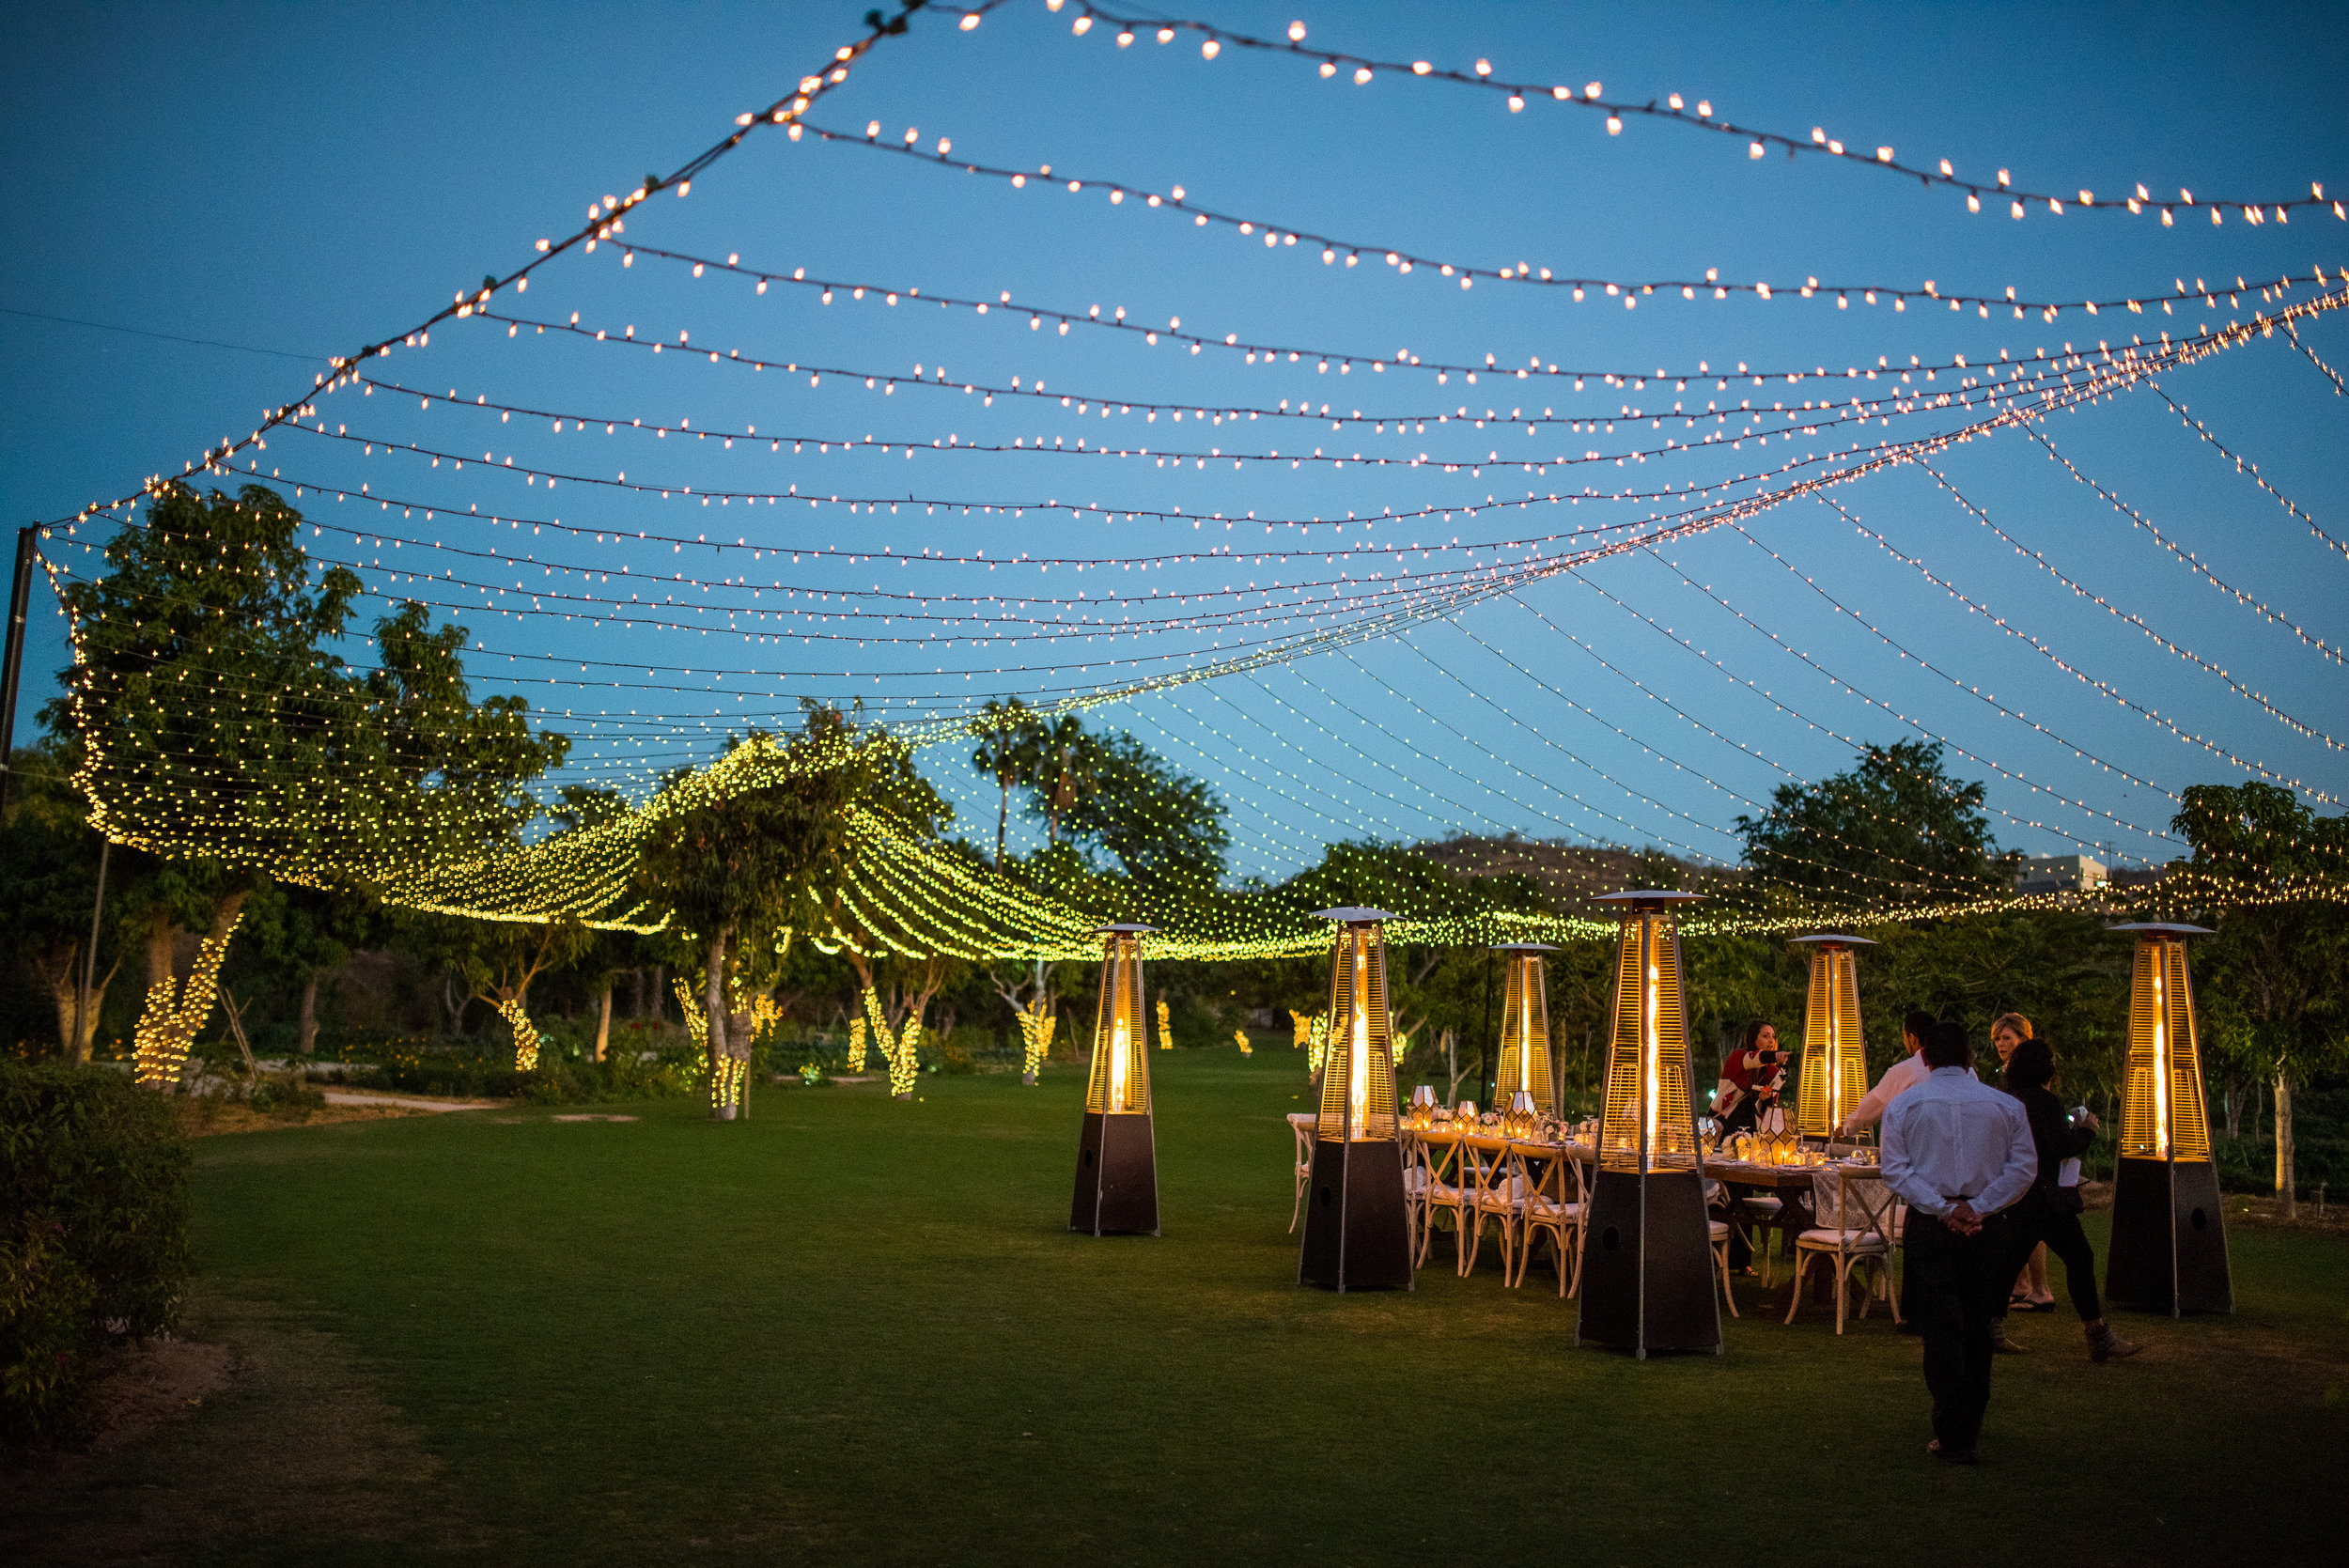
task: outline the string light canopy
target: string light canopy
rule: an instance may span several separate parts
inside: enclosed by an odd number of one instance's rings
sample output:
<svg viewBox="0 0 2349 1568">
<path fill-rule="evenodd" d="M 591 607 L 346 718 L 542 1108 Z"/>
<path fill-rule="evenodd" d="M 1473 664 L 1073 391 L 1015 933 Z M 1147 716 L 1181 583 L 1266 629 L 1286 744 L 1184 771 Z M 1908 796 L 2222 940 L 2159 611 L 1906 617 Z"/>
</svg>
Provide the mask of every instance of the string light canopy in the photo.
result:
<svg viewBox="0 0 2349 1568">
<path fill-rule="evenodd" d="M 2211 1151 L 2186 944 L 2188 938 L 2213 934 L 2201 926 L 2141 921 L 2108 927 L 2136 937 L 2107 1292 L 2115 1303 L 2178 1315 L 2186 1311 L 2232 1312 L 2231 1270 L 2219 1189 Z"/>
<path fill-rule="evenodd" d="M 1096 1235 L 1112 1233 L 1159 1233 L 1141 939 L 1156 929 L 1143 924 L 1112 924 L 1091 933 L 1103 943 L 1100 992 L 1069 1228 Z"/>
<path fill-rule="evenodd" d="M 1543 954 L 1557 951 L 1553 944 L 1535 942 L 1502 943 L 1495 950 L 1502 955 L 1506 979 L 1502 1013 L 1496 1094 L 1501 1102 L 1515 1108 L 1518 1094 L 1526 1094 L 1541 1114 L 1563 1114 L 1554 1091 L 1549 1035 L 1547 1023 L 1547 990 Z"/>
<path fill-rule="evenodd" d="M 1360 283 L 1383 270 L 1444 286 L 1529 285 L 1551 300 L 1641 305 L 1656 297 L 1771 302 L 1774 313 L 1888 304 L 1915 324 L 1921 311 L 2052 321 L 2061 310 L 2158 330 L 2160 339 L 2063 344 L 2061 352 L 2017 344 L 1844 363 L 1754 365 L 1690 353 L 1672 370 L 1638 363 L 1566 365 L 1512 350 L 1455 350 L 1448 357 L 1270 328 L 1243 336 L 1111 303 L 956 293 L 886 278 L 881 270 L 814 278 L 789 258 L 745 265 L 739 254 L 697 253 L 660 242 L 657 194 L 684 197 L 696 175 L 749 139 L 815 144 L 859 139 L 805 122 L 811 106 L 846 80 L 870 48 L 902 33 L 911 5 L 895 20 L 871 18 L 872 37 L 834 50 L 788 94 L 737 116 L 718 145 L 668 176 L 648 178 L 587 208 L 588 223 L 568 237 L 539 241 L 538 256 L 482 283 L 406 334 L 336 360 L 300 397 L 272 411 L 245 437 L 220 441 L 184 471 L 305 486 L 326 505 L 314 511 L 364 525 L 314 521 L 319 557 L 360 572 L 373 596 L 466 613 L 518 629 L 591 627 L 607 659 L 472 644 L 472 674 L 521 689 L 601 690 L 612 708 L 583 721 L 641 746 L 652 736 L 675 744 L 663 762 L 706 754 L 748 679 L 786 716 L 801 682 L 885 683 L 887 727 L 909 748 L 968 739 L 975 707 L 1024 682 L 1040 714 L 1060 715 L 1272 668 L 1293 669 L 1311 655 L 1394 635 L 1456 614 L 1485 598 L 1747 520 L 1806 497 L 2012 430 L 2026 432 L 2085 485 L 2041 428 L 2055 413 L 2092 408 L 2135 387 L 2168 397 L 2154 378 L 2281 334 L 2331 377 L 2297 336 L 2319 315 L 2349 302 L 2340 276 L 2238 276 L 2150 289 L 2098 286 L 2077 302 L 1942 286 L 1577 276 L 1494 257 L 1491 265 L 1369 246 L 1373 269 L 1346 272 Z M 445 859 L 412 853 L 380 811 L 334 796 L 331 781 L 227 804 L 213 781 L 159 788 L 130 758 L 86 737 L 94 820 L 116 840 L 170 856 L 210 855 L 315 886 L 366 879 L 388 903 L 501 921 L 585 920 L 589 924 L 646 931 L 662 923 L 627 891 L 644 837 L 671 812 L 772 783 L 781 775 L 756 754 L 729 756 L 676 789 L 646 793 L 635 811 L 523 846 Z M 1269 375 L 1243 391 L 1231 385 L 1194 390 L 1156 375 L 1134 383 L 1050 389 L 1023 363 L 1020 374 L 951 376 L 938 363 L 943 337 L 909 343 L 904 361 L 813 365 L 726 338 L 732 323 L 696 319 L 657 332 L 583 309 L 523 309 L 520 296 L 535 287 L 543 301 L 593 266 L 599 246 L 611 278 L 708 277 L 741 303 L 811 300 L 924 328 L 971 316 L 960 327 L 1016 334 L 1023 347 L 1082 334 L 1203 367 Z M 1090 957 L 1104 910 L 1078 909 L 861 809 L 848 825 L 858 941 L 909 956 Z M 1301 23 L 1285 41 L 1259 40 L 1195 22 L 1130 24 L 1164 43 L 1181 29 L 1211 58 L 1227 44 L 1306 55 L 1326 77 L 1441 79 L 1529 101 L 1606 115 L 1610 132 L 1657 116 L 1812 158 L 1859 162 L 1963 193 L 2038 207 L 2155 212 L 2163 224 L 2197 206 L 2228 221 L 2285 222 L 2303 209 L 2341 207 L 2312 188 L 2308 197 L 2216 204 L 2180 192 L 2177 201 L 2025 194 L 2000 179 L 1969 183 L 1946 165 L 1906 164 L 1818 130 L 1809 135 L 1750 131 L 1714 115 L 1708 101 L 1642 104 L 1607 100 L 1597 87 L 1544 89 L 1474 72 L 1300 49 Z M 443 332 L 442 347 L 523 358 L 531 353 L 590 356 L 598 364 L 673 367 L 696 377 L 694 396 L 788 393 L 828 402 L 823 417 L 781 431 L 759 411 L 692 405 L 660 416 L 632 388 L 627 402 L 580 395 L 593 381 L 567 382 L 562 395 L 497 398 L 498 380 L 453 371 L 445 387 L 423 354 Z M 2015 899 L 1937 888 L 1929 880 L 1849 890 L 1866 908 L 1698 917 L 1674 927 L 1705 932 L 1815 928 L 2014 908 L 2096 909 L 2114 913 L 2223 908 L 2246 899 L 2239 890 L 2172 873 L 2155 888 Z M 1150 190 L 1070 173 L 991 168 L 905 136 L 908 155 L 1001 178 L 1012 191 L 1048 185 L 1185 232 L 1230 231 L 1305 263 L 1300 246 L 1341 272 L 1359 259 L 1353 241 L 1327 241 L 1264 211 L 1224 213 L 1194 201 L 1181 187 Z M 1342 517 L 1321 497 L 1277 510 L 1268 500 L 1235 515 L 1174 491 L 1166 495 L 1119 494 L 1115 483 L 1133 476 L 1245 466 L 1252 476 L 1284 464 L 1322 475 L 1352 465 L 1382 485 L 1425 487 L 1374 495 Z M 1247 957 L 1315 951 L 1321 935 L 1275 897 L 1230 898 L 1151 943 L 1152 956 Z M 1414 943 L 1586 939 L 1604 931 L 1592 923 L 1533 911 L 1396 923 L 1389 936 Z M 998 520 L 1049 517 L 1055 526 L 1112 522 L 1182 530 L 1192 548 L 1120 549 L 1123 541 L 992 550 Z M 1956 754 L 2011 783 L 2026 811 L 2052 806 L 2097 819 L 2069 827 L 2103 835 L 2108 826 L 2161 837 L 2060 784 L 1957 746 Z M 2100 484 L 2093 489 L 2211 586 L 2331 663 L 2339 649 L 2199 563 Z M 1953 672 L 1919 664 L 2074 760 L 2159 797 L 2166 787 L 2072 744 Z M 1662 843 L 1648 810 L 1704 827 L 1657 796 L 1629 791 L 1629 815 L 1571 798 L 1574 827 Z M 902 508 L 975 519 L 948 550 L 863 543 Z M 232 730 L 250 722 L 271 696 L 216 682 L 175 700 L 213 726 Z M 1829 665 L 1744 615 L 1724 598 L 1723 610 L 1890 720 L 1931 734 L 1914 708 L 1857 691 Z M 388 464 L 400 474 L 397 496 L 367 480 L 257 465 L 273 439 L 288 461 Z M 915 462 L 926 484 L 817 482 L 829 462 Z M 1107 592 L 1046 594 L 1023 574 L 1133 572 Z M 1557 508 L 1559 521 L 1465 542 L 1450 526 Z M 2201 658 L 2163 644 L 2330 751 L 2341 747 Z M 937 481 L 1004 459 L 1031 482 L 985 494 L 972 485 Z M 939 413 L 1001 406 L 1000 417 L 1054 422 L 976 435 Z M 1465 777 L 1443 754 L 1423 750 L 1377 722 L 1369 753 L 1395 750 Z M 849 427 L 845 410 L 861 392 L 907 423 L 879 430 Z M 1191 532 L 1281 530 L 1301 547 L 1254 550 Z M 708 531 L 719 507 L 788 508 L 756 515 L 796 523 Z M 1539 787 L 1555 786 L 1487 747 L 1475 734 L 1443 723 L 1464 744 Z M 801 527 L 849 508 L 846 542 L 821 546 Z M 1744 682 L 1773 703 L 1773 711 L 1841 742 L 1859 740 Z M 489 430 L 552 432 L 565 443 L 562 460 Z M 1119 591 L 1152 571 L 1190 571 L 1166 594 Z M 48 536 L 75 548 L 74 524 L 105 517 L 126 501 L 85 508 Z M 2230 763 L 2242 758 L 2148 709 L 2126 705 Z M 597 436 L 612 438 L 602 450 L 660 455 L 624 458 L 625 470 L 581 460 Z M 2340 544 L 2254 472 L 2252 478 L 2331 550 Z M 946 591 L 946 573 L 996 573 L 991 592 Z M 894 587 L 841 573 L 875 564 L 908 569 Z M 2341 898 L 2340 883 L 2311 879 L 2276 896 Z M 620 657 L 625 631 L 663 641 L 641 661 Z M 1341 386 L 1386 395 L 1369 409 L 1327 400 Z M 1959 597 L 2006 635 L 2022 635 L 1983 600 Z M 2073 837 L 2063 825 L 2002 813 L 2018 827 Z M 2247 318 L 2192 325 L 2175 317 L 2241 309 Z M 2331 798 L 2291 775 L 2244 764 L 2317 799 Z M 521 536 L 557 536 L 564 548 L 547 558 Z M 783 662 L 770 650 L 794 640 L 816 657 Z M 1108 488 L 1080 490 L 1071 472 L 1113 476 Z M 841 951 L 842 932 L 810 933 L 819 951 Z M 1598 474 L 1675 475 L 1606 486 Z M 1522 474 L 1538 481 L 1519 493 L 1493 477 Z M 567 522 L 554 498 L 587 492 Z M 1079 7 L 1079 35 L 1109 13 Z M 708 659 L 708 638 L 749 652 Z M 875 647 L 891 655 L 866 664 L 847 650 Z M 1859 435 L 1869 422 L 1902 427 L 1878 439 Z M 1354 530 L 1346 541 L 1310 549 L 1310 540 Z M 1876 635 L 1884 635 L 1838 600 L 1828 603 Z M 677 713 L 705 696 L 715 712 Z M 995 0 L 967 12 L 964 32 Z M 1434 393 L 1455 382 L 1482 393 Z"/>
<path fill-rule="evenodd" d="M 1340 1292 L 1368 1288 L 1414 1288 L 1392 1052 L 1392 1030 L 1386 982 L 1385 924 L 1397 917 L 1366 906 L 1317 910 L 1315 917 L 1334 923 L 1328 1042 L 1322 1068 L 1299 1281 Z"/>
<path fill-rule="evenodd" d="M 1705 895 L 1679 891 L 1638 890 L 1598 896 L 1619 922 L 1611 1033 L 1598 1152 L 1588 1222 L 1577 1340 L 1631 1350 L 1641 1359 L 1654 1350 L 1721 1352 L 1722 1343 L 1691 1088 L 1679 932 L 1680 911 Z"/>
<path fill-rule="evenodd" d="M 1830 933 L 1794 938 L 1795 943 L 1812 948 L 1797 1089 L 1797 1131 L 1805 1137 L 1829 1139 L 1867 1091 L 1866 1059 L 1858 996 L 1856 946 L 1875 944 L 1868 938 Z"/>
</svg>

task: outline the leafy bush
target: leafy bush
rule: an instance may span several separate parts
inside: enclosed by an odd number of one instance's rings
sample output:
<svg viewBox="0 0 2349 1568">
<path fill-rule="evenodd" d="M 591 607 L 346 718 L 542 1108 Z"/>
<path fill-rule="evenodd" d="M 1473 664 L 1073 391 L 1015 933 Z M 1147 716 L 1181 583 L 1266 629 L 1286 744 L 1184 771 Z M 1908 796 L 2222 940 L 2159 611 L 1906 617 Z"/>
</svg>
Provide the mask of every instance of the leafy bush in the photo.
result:
<svg viewBox="0 0 2349 1568">
<path fill-rule="evenodd" d="M 86 1396 L 97 1358 L 110 1336 L 166 1333 L 176 1323 L 188 1269 L 188 1155 L 166 1101 L 103 1069 L 0 1064 L 0 1208 L 9 1226 L 0 1237 L 0 1431 L 13 1438 L 67 1436 L 86 1419 Z"/>
</svg>

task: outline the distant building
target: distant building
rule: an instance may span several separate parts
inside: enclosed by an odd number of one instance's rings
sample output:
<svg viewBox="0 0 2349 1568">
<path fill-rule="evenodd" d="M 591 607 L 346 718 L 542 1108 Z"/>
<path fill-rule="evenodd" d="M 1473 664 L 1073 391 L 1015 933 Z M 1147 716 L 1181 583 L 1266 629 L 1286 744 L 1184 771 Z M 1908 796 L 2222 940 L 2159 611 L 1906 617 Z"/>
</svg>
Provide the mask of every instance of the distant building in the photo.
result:
<svg viewBox="0 0 2349 1568">
<path fill-rule="evenodd" d="M 2144 868 L 2113 867 L 2108 877 L 2108 884 L 2116 888 L 2150 885 L 2160 881 L 2170 869 L 2170 865 Z M 2183 864 L 2182 861 L 2171 864 Z"/>
<path fill-rule="evenodd" d="M 2028 858 L 2017 879 L 2018 891 L 2025 893 L 2041 893 L 2060 892 L 2085 892 L 2102 885 L 2110 877 L 2109 868 L 2092 858 L 2081 855 Z"/>
</svg>

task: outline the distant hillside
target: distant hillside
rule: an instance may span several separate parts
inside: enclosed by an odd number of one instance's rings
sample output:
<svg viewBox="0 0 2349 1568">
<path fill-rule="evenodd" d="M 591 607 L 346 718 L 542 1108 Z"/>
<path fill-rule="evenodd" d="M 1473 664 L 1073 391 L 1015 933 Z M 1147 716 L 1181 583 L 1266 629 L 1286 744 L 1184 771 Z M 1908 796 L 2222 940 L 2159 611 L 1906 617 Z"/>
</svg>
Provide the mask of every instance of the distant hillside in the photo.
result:
<svg viewBox="0 0 2349 1568">
<path fill-rule="evenodd" d="M 1575 845 L 1555 841 L 1526 839 L 1513 834 L 1497 837 L 1463 835 L 1415 846 L 1416 849 L 1458 874 L 1475 876 L 1518 873 L 1532 876 L 1548 893 L 1568 907 L 1594 895 L 1640 888 L 1659 887 L 1713 893 L 1725 892 L 1743 876 L 1741 869 L 1707 865 L 1659 851 Z"/>
</svg>

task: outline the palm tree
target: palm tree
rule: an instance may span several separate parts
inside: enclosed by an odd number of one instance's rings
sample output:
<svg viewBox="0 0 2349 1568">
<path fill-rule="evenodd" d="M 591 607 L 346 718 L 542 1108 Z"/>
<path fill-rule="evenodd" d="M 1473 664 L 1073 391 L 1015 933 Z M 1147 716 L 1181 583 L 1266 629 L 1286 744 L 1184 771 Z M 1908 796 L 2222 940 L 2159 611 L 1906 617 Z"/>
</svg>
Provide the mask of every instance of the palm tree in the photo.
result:
<svg viewBox="0 0 2349 1568">
<path fill-rule="evenodd" d="M 1005 859 L 1009 789 L 1016 784 L 1030 784 L 1039 753 L 1035 743 L 1038 722 L 1030 709 L 1017 697 L 1005 702 L 992 699 L 985 706 L 975 726 L 983 739 L 972 758 L 972 767 L 992 776 L 999 786 L 999 815 L 996 868 L 1000 871 Z"/>
<path fill-rule="evenodd" d="M 1048 826 L 1048 842 L 1056 845 L 1061 819 L 1081 796 L 1094 787 L 1099 765 L 1096 748 L 1078 717 L 1067 714 L 1056 720 L 1034 723 L 1034 765 L 1027 782 L 1039 792 Z"/>
</svg>

